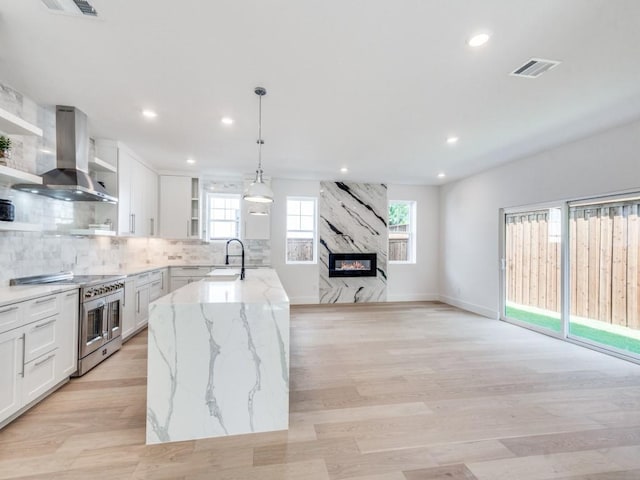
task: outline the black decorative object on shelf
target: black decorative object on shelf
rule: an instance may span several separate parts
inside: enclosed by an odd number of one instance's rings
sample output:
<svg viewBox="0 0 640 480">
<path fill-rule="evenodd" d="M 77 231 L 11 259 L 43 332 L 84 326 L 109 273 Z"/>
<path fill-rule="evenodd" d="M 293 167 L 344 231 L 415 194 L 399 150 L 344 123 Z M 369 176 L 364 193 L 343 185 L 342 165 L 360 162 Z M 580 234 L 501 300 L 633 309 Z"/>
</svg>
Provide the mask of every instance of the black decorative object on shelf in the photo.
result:
<svg viewBox="0 0 640 480">
<path fill-rule="evenodd" d="M 7 221 L 11 222 L 14 221 L 15 215 L 15 207 L 12 201 L 7 199 L 0 199 L 0 221 Z"/>
</svg>

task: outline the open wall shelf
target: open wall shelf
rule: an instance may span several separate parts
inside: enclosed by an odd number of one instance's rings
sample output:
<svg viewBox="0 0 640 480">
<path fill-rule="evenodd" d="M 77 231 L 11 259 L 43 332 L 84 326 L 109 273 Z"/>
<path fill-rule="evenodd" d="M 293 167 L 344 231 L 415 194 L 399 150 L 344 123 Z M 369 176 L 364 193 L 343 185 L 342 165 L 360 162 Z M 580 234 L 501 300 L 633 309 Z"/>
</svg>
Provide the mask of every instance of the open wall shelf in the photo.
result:
<svg viewBox="0 0 640 480">
<path fill-rule="evenodd" d="M 26 135 L 37 136 L 42 137 L 43 133 L 42 129 L 5 110 L 0 108 L 0 132 L 3 132 L 7 134 Z"/>
</svg>

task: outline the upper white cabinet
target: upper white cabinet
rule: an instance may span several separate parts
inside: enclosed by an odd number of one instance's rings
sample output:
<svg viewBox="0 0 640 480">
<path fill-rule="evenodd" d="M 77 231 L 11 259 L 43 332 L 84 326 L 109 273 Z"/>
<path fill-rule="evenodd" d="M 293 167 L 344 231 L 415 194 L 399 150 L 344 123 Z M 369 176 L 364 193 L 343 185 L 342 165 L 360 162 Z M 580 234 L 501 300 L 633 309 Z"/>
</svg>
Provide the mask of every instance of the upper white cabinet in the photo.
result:
<svg viewBox="0 0 640 480">
<path fill-rule="evenodd" d="M 170 175 L 162 175 L 159 182 L 160 186 L 160 226 L 159 235 L 164 238 L 199 238 L 199 196 L 198 179 L 186 176 Z"/>
<path fill-rule="evenodd" d="M 118 199 L 117 212 L 113 215 L 117 218 L 116 231 L 118 235 L 133 236 L 157 236 L 158 204 L 158 175 L 150 168 L 132 151 L 122 143 L 108 140 L 96 140 L 96 155 L 109 165 L 117 165 L 117 193 Z"/>
</svg>

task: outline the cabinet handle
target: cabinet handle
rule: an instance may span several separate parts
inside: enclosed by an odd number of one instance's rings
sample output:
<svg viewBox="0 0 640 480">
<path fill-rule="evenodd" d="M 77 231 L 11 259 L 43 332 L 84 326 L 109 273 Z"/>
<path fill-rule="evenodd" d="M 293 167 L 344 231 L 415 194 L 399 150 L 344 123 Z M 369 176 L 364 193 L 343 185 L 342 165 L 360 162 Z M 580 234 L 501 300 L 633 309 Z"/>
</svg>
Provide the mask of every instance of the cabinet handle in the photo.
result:
<svg viewBox="0 0 640 480">
<path fill-rule="evenodd" d="M 22 350 L 22 370 L 20 373 L 21 377 L 25 378 L 24 377 L 25 373 L 25 369 L 26 349 L 26 333 L 23 333 L 22 336 L 23 347 Z"/>
<path fill-rule="evenodd" d="M 77 292 L 75 291 L 69 293 L 67 293 L 66 296 L 67 297 L 73 296 L 77 294 Z"/>
<path fill-rule="evenodd" d="M 140 291 L 137 291 L 136 294 L 136 312 L 139 313 L 140 311 Z"/>
<path fill-rule="evenodd" d="M 154 236 L 154 218 L 151 218 L 150 221 L 150 235 L 153 236 Z"/>
<path fill-rule="evenodd" d="M 42 364 L 55 357 L 55 353 L 49 355 L 43 359 L 39 361 L 34 363 L 34 367 L 36 367 Z"/>
<path fill-rule="evenodd" d="M 132 214 L 133 220 L 133 232 L 135 235 L 136 231 L 136 215 L 134 214 Z"/>
<path fill-rule="evenodd" d="M 55 300 L 56 297 L 52 296 L 47 298 L 37 300 L 33 303 L 37 304 L 41 304 L 49 302 L 53 300 Z"/>
<path fill-rule="evenodd" d="M 48 321 L 44 323 L 40 324 L 34 326 L 34 329 L 39 329 L 56 322 L 57 321 L 57 317 L 53 319 Z"/>
<path fill-rule="evenodd" d="M 182 270 L 195 270 L 200 268 L 196 266 L 192 266 L 190 267 L 188 266 L 184 266 L 186 267 L 181 267 Z"/>
<path fill-rule="evenodd" d="M 156 285 L 160 285 L 161 283 L 161 281 L 156 281 L 155 283 L 154 281 L 151 285 L 152 287 Z"/>
<path fill-rule="evenodd" d="M 190 235 L 190 222 L 191 221 L 187 220 L 187 237 L 191 236 Z"/>
<path fill-rule="evenodd" d="M 20 307 L 16 306 L 13 306 L 2 310 L 0 310 L 0 314 L 3 314 L 12 311 L 16 310 Z"/>
</svg>

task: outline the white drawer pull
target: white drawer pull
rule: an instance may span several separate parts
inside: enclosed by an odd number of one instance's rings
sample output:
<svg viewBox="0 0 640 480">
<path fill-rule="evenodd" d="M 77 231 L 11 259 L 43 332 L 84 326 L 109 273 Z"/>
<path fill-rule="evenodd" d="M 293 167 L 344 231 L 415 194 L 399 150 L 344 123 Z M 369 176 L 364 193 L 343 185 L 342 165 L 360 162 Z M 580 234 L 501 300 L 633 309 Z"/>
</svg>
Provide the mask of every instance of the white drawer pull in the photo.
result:
<svg viewBox="0 0 640 480">
<path fill-rule="evenodd" d="M 35 368 L 36 367 L 42 364 L 55 357 L 55 354 L 51 354 L 39 361 L 34 363 Z"/>
<path fill-rule="evenodd" d="M 40 299 L 35 301 L 36 304 L 41 304 L 49 302 L 53 300 L 55 300 L 56 297 L 54 296 L 42 299 Z"/>
<path fill-rule="evenodd" d="M 161 281 L 158 281 L 151 284 L 153 286 L 160 285 Z"/>
<path fill-rule="evenodd" d="M 40 324 L 34 326 L 34 329 L 37 329 L 42 328 L 46 326 L 56 322 L 58 320 L 54 318 L 54 319 L 48 321 L 44 323 Z"/>
<path fill-rule="evenodd" d="M 13 311 L 18 309 L 18 306 L 13 306 L 2 310 L 0 310 L 0 314 L 3 314 L 8 312 Z"/>
<path fill-rule="evenodd" d="M 79 292 L 75 291 L 72 291 L 74 292 L 67 293 L 66 296 L 69 297 L 77 294 Z"/>
</svg>

